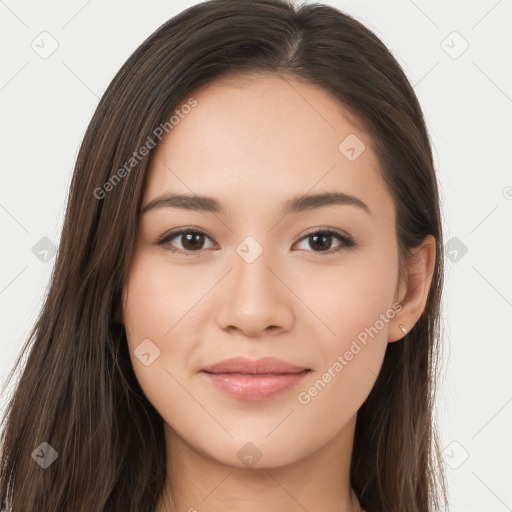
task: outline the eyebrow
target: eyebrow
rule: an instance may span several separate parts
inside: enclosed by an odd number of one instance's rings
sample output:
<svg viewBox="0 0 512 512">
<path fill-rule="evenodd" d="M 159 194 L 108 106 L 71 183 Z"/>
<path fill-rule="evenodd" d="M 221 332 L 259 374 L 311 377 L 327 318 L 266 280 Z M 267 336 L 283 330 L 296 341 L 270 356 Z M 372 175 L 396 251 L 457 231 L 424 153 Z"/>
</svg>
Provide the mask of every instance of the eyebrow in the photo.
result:
<svg viewBox="0 0 512 512">
<path fill-rule="evenodd" d="M 282 210 L 282 214 L 296 213 L 313 209 L 335 205 L 350 205 L 358 207 L 365 211 L 371 216 L 370 208 L 362 200 L 355 196 L 340 192 L 328 192 L 299 196 L 292 198 L 285 203 Z M 219 201 L 211 197 L 185 194 L 166 193 L 151 200 L 141 211 L 142 214 L 157 208 L 173 208 L 205 212 L 225 215 L 226 211 Z"/>
</svg>

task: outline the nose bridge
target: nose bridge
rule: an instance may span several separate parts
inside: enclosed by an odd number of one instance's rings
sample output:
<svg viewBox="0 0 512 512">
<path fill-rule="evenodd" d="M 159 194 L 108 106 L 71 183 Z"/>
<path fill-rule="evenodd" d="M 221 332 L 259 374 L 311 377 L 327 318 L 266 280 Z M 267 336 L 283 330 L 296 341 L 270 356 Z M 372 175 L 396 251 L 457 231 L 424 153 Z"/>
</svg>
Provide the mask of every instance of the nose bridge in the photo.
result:
<svg viewBox="0 0 512 512">
<path fill-rule="evenodd" d="M 260 249 L 256 247 L 254 242 L 248 241 L 244 241 L 237 247 L 234 259 L 234 280 L 235 294 L 241 295 L 238 300 L 252 297 L 257 300 L 265 298 L 265 295 L 272 292 L 274 287 L 270 281 L 275 278 L 269 268 L 272 266 L 272 256 L 269 250 Z"/>
<path fill-rule="evenodd" d="M 228 283 L 228 290 L 224 290 L 225 294 L 220 311 L 218 320 L 221 327 L 236 327 L 248 334 L 254 335 L 270 326 L 288 328 L 292 318 L 291 306 L 286 288 L 274 274 L 279 272 L 279 267 L 271 251 L 266 249 L 252 237 L 247 237 L 237 247 L 233 255 L 232 263 L 233 267 Z"/>
</svg>

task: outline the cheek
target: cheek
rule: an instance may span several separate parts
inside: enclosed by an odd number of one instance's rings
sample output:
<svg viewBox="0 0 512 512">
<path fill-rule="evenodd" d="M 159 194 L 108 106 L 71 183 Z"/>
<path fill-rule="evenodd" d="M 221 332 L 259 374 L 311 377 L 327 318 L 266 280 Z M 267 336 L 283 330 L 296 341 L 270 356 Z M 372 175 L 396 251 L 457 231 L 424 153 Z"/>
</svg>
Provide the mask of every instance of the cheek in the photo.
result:
<svg viewBox="0 0 512 512">
<path fill-rule="evenodd" d="M 124 290 L 123 317 L 130 355 L 134 371 L 141 386 L 151 401 L 155 392 L 166 394 L 166 389 L 172 389 L 172 379 L 167 371 L 175 372 L 174 368 L 184 368 L 180 361 L 186 357 L 188 346 L 183 331 L 187 324 L 187 312 L 190 308 L 189 303 L 193 300 L 191 286 L 186 286 L 183 273 L 169 271 L 169 266 L 147 254 L 142 253 L 136 255 Z M 174 339 L 178 339 L 181 343 L 170 343 Z M 144 357 L 141 355 L 150 353 Z"/>
<path fill-rule="evenodd" d="M 372 279 L 361 280 L 355 272 L 345 279 L 345 285 L 338 288 L 323 301 L 323 307 L 318 301 L 317 305 L 325 323 L 333 331 L 316 339 L 321 340 L 319 349 L 323 355 L 323 363 L 300 390 L 297 400 L 304 416 L 315 421 L 317 434 L 325 439 L 332 436 L 355 415 L 371 391 L 379 374 L 388 343 L 388 326 L 395 313 L 389 302 L 392 298 L 393 286 L 383 287 Z"/>
<path fill-rule="evenodd" d="M 392 246 L 383 246 L 380 250 L 374 249 L 351 253 L 338 267 L 330 266 L 316 269 L 315 274 L 300 272 L 307 279 L 301 278 L 301 287 L 298 294 L 307 298 L 308 305 L 325 327 L 324 331 L 327 335 L 323 339 L 332 339 L 328 346 L 343 348 L 344 344 L 376 324 L 383 337 L 387 336 L 388 322 L 379 321 L 382 315 L 394 315 L 394 310 L 390 310 L 395 292 L 398 276 L 398 255 Z"/>
<path fill-rule="evenodd" d="M 195 318 L 192 305 L 196 303 L 203 292 L 194 287 L 192 275 L 179 269 L 173 269 L 165 262 L 165 258 L 156 258 L 142 251 L 135 257 L 124 292 L 123 317 L 132 366 L 137 379 L 145 395 L 168 424 L 179 425 L 181 416 L 192 422 L 204 421 L 198 408 L 194 408 L 194 404 L 180 383 L 184 383 L 188 380 L 186 361 L 195 346 L 191 340 L 191 319 Z M 142 355 L 150 353 L 149 358 Z"/>
<path fill-rule="evenodd" d="M 204 291 L 197 286 L 198 280 L 192 270 L 181 267 L 172 267 L 162 256 L 141 253 L 134 261 L 124 292 L 124 322 L 130 341 L 152 337 L 162 342 L 175 336 L 182 326 L 190 323 L 190 318 L 195 315 L 190 313 L 193 305 L 197 303 Z"/>
<path fill-rule="evenodd" d="M 147 337 L 151 334 L 155 335 L 165 329 L 166 316 L 163 312 L 165 305 L 172 306 L 168 301 L 172 301 L 172 288 L 168 286 L 167 279 L 165 273 L 161 271 L 160 266 L 141 256 L 137 256 L 134 261 L 125 289 L 124 314 L 124 322 L 127 329 L 134 338 L 142 336 Z"/>
<path fill-rule="evenodd" d="M 326 404 L 332 399 L 346 409 L 354 412 L 362 403 L 370 391 L 380 370 L 388 342 L 389 324 L 396 315 L 396 310 L 392 307 L 398 272 L 398 255 L 390 245 L 379 251 L 367 251 L 352 255 L 346 264 L 333 271 L 332 267 L 309 278 L 302 293 L 308 291 L 308 304 L 322 322 L 322 337 L 318 329 L 319 348 L 323 356 L 322 366 L 316 374 L 315 388 L 305 394 L 305 402 L 317 394 L 324 397 L 316 401 Z"/>
</svg>

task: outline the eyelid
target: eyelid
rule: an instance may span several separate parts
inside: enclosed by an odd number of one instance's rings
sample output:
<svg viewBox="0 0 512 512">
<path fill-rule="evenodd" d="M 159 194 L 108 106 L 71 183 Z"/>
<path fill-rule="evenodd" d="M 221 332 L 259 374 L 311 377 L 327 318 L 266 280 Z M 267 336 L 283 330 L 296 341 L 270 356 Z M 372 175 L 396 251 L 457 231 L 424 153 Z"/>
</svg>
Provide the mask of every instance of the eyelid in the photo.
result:
<svg viewBox="0 0 512 512">
<path fill-rule="evenodd" d="M 319 228 L 313 228 L 309 229 L 305 232 L 300 235 L 299 241 L 308 236 L 319 233 L 327 233 L 339 235 L 341 237 L 353 241 L 353 238 L 349 234 L 342 230 L 338 228 L 328 227 L 321 227 Z"/>
</svg>

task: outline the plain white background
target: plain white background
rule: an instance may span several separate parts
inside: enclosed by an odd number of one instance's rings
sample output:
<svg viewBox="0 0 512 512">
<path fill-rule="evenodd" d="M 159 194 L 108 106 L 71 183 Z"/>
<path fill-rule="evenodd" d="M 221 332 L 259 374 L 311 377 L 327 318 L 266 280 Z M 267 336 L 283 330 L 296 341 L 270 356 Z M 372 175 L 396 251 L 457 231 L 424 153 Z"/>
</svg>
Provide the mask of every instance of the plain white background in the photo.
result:
<svg viewBox="0 0 512 512">
<path fill-rule="evenodd" d="M 397 0 L 386 1 L 324 1 L 352 15 L 375 32 L 392 51 L 412 83 L 424 111 L 433 144 L 440 188 L 447 253 L 444 307 L 445 360 L 438 403 L 438 413 L 453 512 L 512 510 L 512 441 L 512 388 L 510 376 L 512 348 L 512 172 L 511 140 L 512 124 L 512 9 L 511 0 L 459 2 Z M 58 245 L 69 183 L 81 138 L 100 98 L 115 73 L 140 43 L 162 23 L 196 1 L 74 1 L 0 1 L 1 45 L 0 89 L 1 119 L 1 156 L 0 227 L 2 239 L 0 285 L 0 383 L 2 387 L 41 307 L 54 263 L 51 247 Z M 13 388 L 7 388 L 1 398 L 2 409 Z"/>
</svg>

